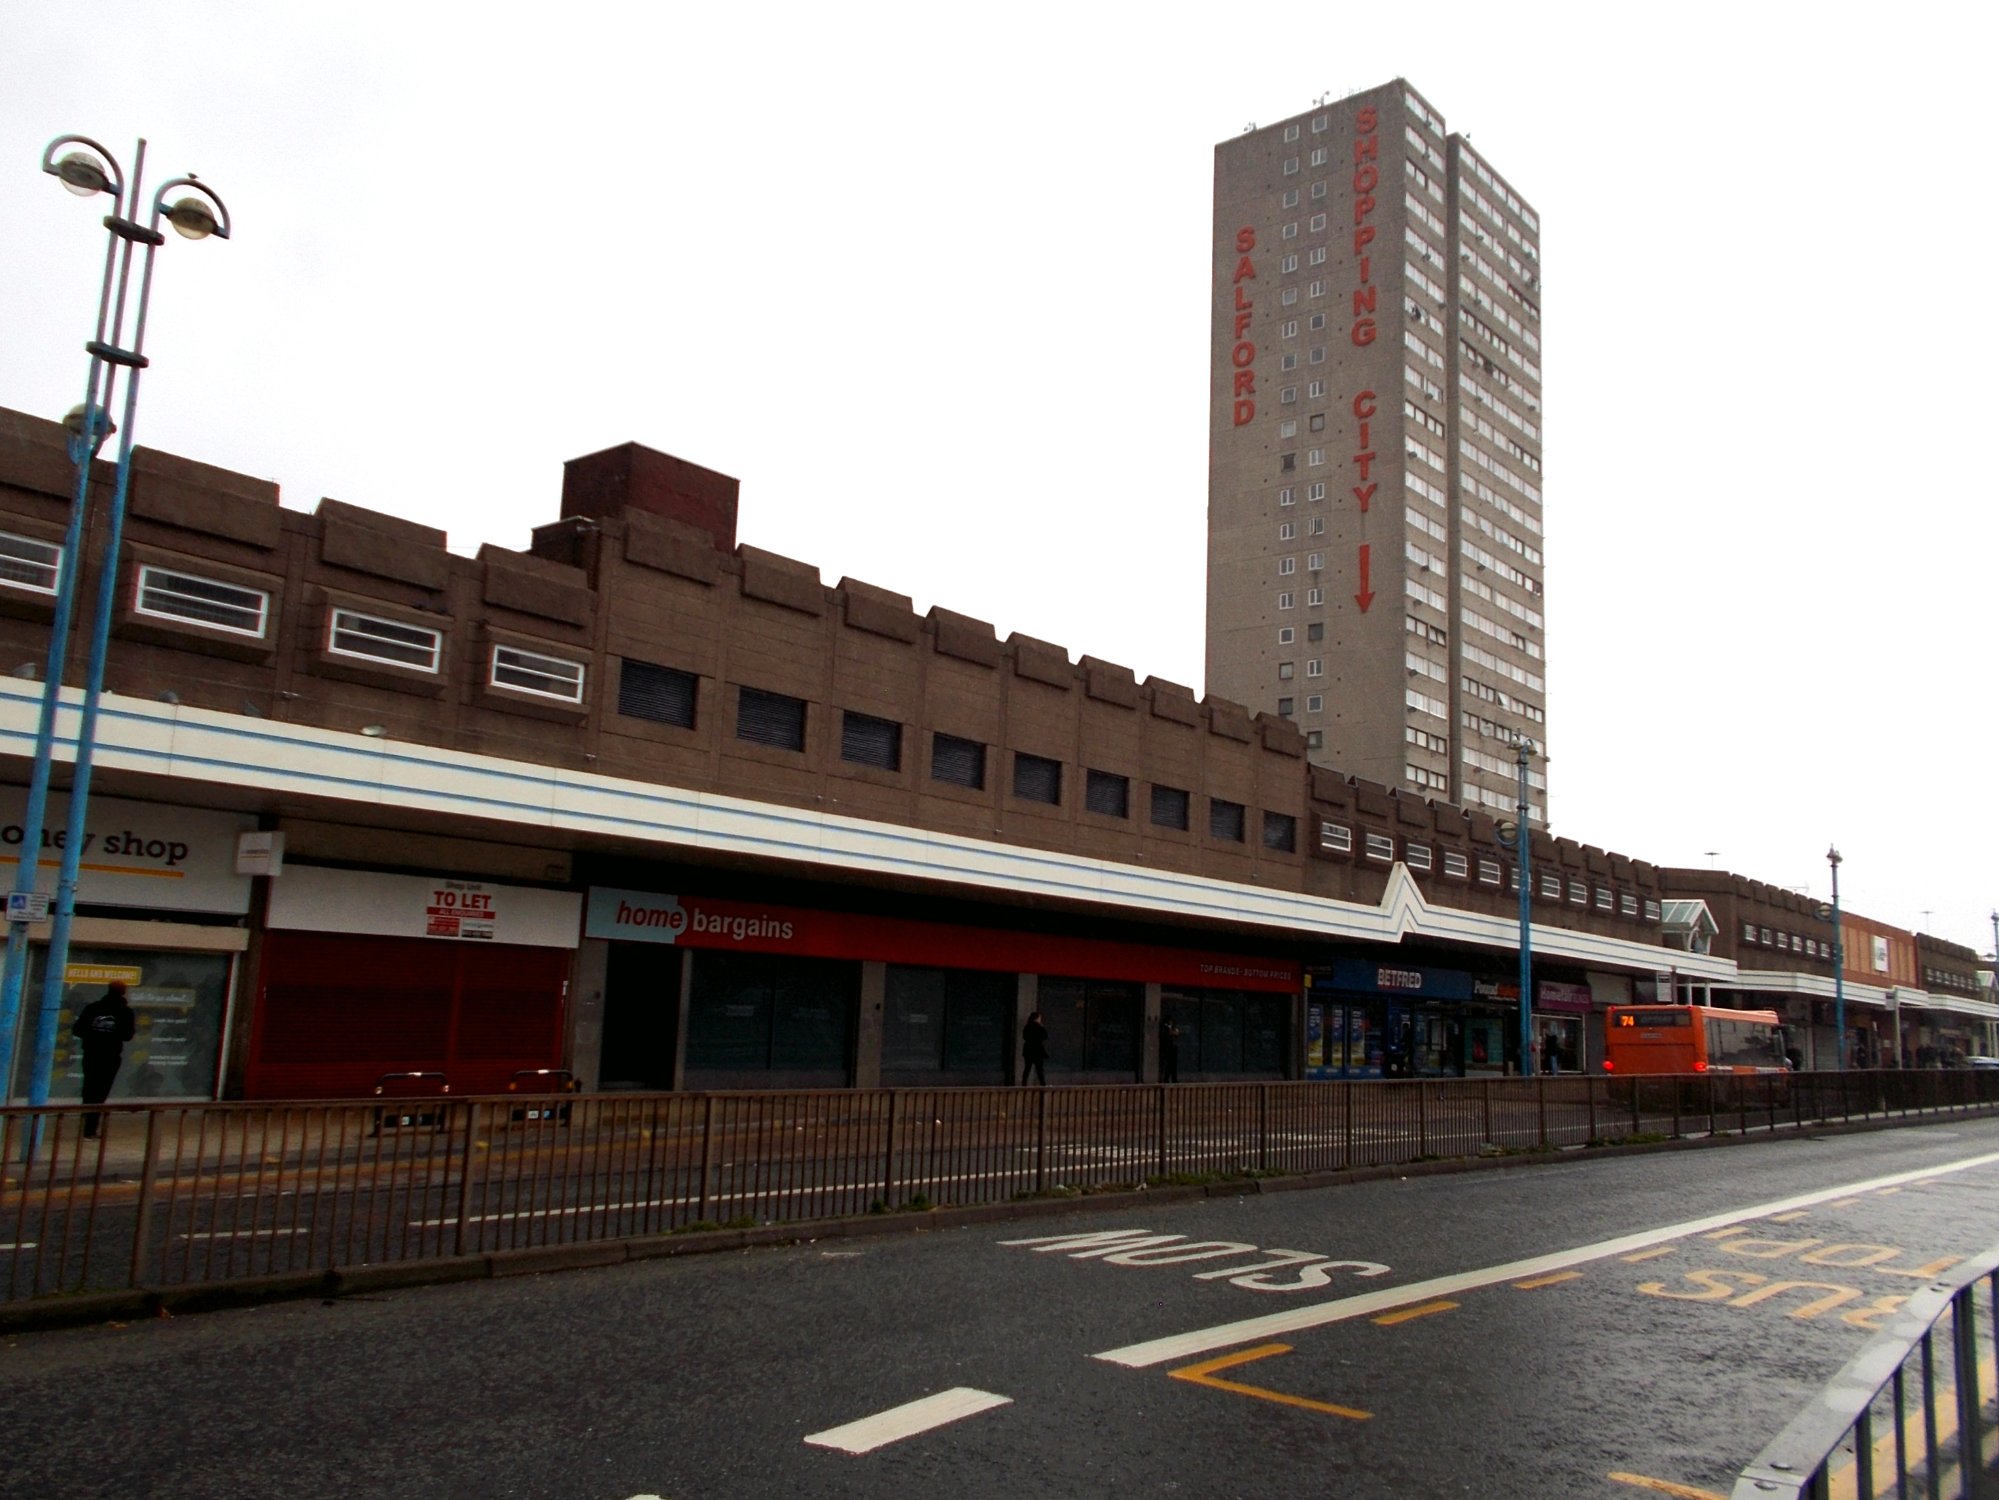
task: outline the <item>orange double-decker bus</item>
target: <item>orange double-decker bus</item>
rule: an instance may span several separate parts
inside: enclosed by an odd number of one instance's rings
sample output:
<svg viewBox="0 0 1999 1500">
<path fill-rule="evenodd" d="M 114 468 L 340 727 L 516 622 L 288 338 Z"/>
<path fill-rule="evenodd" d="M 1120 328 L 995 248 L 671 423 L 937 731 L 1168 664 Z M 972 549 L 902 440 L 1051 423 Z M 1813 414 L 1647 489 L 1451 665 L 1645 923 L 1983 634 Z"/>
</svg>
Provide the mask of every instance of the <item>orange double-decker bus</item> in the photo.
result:
<svg viewBox="0 0 1999 1500">
<path fill-rule="evenodd" d="M 1779 1073 L 1789 1071 L 1787 1035 L 1775 1011 L 1725 1009 L 1694 1005 L 1641 1005 L 1613 1007 L 1606 1012 L 1604 1071 L 1618 1074 Z"/>
</svg>

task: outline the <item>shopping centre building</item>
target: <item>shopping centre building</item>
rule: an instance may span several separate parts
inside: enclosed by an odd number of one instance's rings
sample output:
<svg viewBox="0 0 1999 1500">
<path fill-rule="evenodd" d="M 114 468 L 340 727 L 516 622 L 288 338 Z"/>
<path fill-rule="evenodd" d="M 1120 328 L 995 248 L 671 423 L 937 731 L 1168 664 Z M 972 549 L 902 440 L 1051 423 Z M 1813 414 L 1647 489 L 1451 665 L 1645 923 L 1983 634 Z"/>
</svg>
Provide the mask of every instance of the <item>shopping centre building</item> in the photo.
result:
<svg viewBox="0 0 1999 1500">
<path fill-rule="evenodd" d="M 135 454 L 70 965 L 69 1011 L 125 978 L 142 1019 L 118 1098 L 293 1097 L 364 1093 L 389 1071 L 441 1071 L 458 1093 L 499 1088 L 522 1069 L 565 1068 L 593 1089 L 1005 1083 L 1025 1016 L 1038 1009 L 1051 1029 L 1051 1080 L 1155 1078 L 1159 1021 L 1180 1024 L 1182 1079 L 1496 1073 L 1518 1063 L 1517 909 L 1512 862 L 1490 817 L 1309 763 L 1297 724 L 939 608 L 916 615 L 907 597 L 736 541 L 736 480 L 629 445 L 569 463 L 558 512 L 525 550 L 452 554 L 441 531 L 335 501 L 291 511 L 271 483 L 148 449 Z M 1745 1000 L 1776 992 L 1823 1030 L 1833 990 L 1829 923 L 1803 908 L 1751 921 L 1766 888 L 1706 892 L 1641 860 L 1537 833 L 1533 847 L 1534 1043 L 1563 1068 L 1594 1063 L 1605 1004 L 1704 991 Z M 7 854 L 17 854 L 73 472 L 58 424 L 0 411 L 0 654 Z M 1872 981 L 1849 964 L 1849 1017 L 1990 1030 L 1971 952 L 1904 933 L 1912 965 Z M 95 597 L 109 475 L 93 492 L 79 598 Z M 73 711 L 58 723 L 55 829 L 76 727 Z M 1751 957 L 1742 927 L 1772 927 Z"/>
</svg>

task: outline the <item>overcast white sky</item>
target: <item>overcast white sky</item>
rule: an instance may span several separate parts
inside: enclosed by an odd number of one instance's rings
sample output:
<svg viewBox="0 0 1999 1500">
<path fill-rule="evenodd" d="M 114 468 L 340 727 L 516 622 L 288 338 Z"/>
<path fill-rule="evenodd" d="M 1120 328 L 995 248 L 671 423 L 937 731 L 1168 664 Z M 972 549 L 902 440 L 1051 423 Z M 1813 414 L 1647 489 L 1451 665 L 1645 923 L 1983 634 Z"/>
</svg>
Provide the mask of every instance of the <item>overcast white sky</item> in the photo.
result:
<svg viewBox="0 0 1999 1500">
<path fill-rule="evenodd" d="M 194 169 L 228 201 L 237 237 L 161 251 L 138 441 L 279 481 L 290 507 L 331 496 L 448 529 L 454 551 L 526 546 L 530 528 L 557 515 L 562 461 L 632 439 L 742 478 L 741 539 L 845 575 L 1201 688 L 1210 199 L 1213 143 L 1350 91 L 1406 75 L 1538 209 L 1543 223 L 1550 776 L 1555 831 L 1662 864 L 1716 865 L 1827 896 L 1826 845 L 1838 842 L 1848 907 L 1990 951 L 1998 892 L 1992 579 L 1999 556 L 1990 471 L 1972 463 L 1990 426 L 1999 300 L 1973 271 L 1995 238 L 1981 155 L 1991 114 L 1994 14 L 1972 5 L 1651 7 L 1421 4 L 1083 5 L 568 4 L 522 11 L 409 3 L 11 5 L 0 19 L 0 164 L 12 220 L 0 246 L 0 405 L 56 417 L 81 398 L 102 242 L 97 213 L 36 172 L 43 144 L 67 131 L 96 137 L 126 161 L 144 133 L 150 183 Z"/>
</svg>

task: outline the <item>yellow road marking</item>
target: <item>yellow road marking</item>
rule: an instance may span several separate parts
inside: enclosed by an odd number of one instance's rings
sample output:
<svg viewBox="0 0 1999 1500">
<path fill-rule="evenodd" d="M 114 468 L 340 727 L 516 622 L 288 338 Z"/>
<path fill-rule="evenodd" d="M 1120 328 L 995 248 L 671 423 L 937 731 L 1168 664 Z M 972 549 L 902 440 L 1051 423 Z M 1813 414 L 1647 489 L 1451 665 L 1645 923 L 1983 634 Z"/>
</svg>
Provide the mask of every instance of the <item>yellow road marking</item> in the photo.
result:
<svg viewBox="0 0 1999 1500">
<path fill-rule="evenodd" d="M 1769 1222 L 1778 1223 L 1789 1223 L 1809 1217 L 1808 1211 L 1800 1210 L 1789 1213 L 1771 1216 Z"/>
<path fill-rule="evenodd" d="M 1899 1187 L 1889 1187 L 1878 1191 L 1877 1196 L 1889 1196 L 1898 1194 L 1903 1190 Z"/>
<path fill-rule="evenodd" d="M 1215 1372 L 1279 1354 L 1291 1352 L 1291 1345 L 1269 1344 L 1216 1358 L 1168 1372 L 1171 1378 L 1283 1404 L 1357 1420 L 1369 1420 L 1372 1413 L 1215 1377 Z"/>
<path fill-rule="evenodd" d="M 1845 1208 L 1857 1205 L 1861 1200 L 1858 1196 L 1829 1201 L 1826 1206 L 1833 1208 Z"/>
<path fill-rule="evenodd" d="M 1672 1482 L 1624 1472 L 1612 1472 L 1607 1477 L 1612 1481 L 1649 1489 L 1682 1500 L 1728 1500 L 1725 1496 L 1710 1491 Z"/>
<path fill-rule="evenodd" d="M 1920 1402 L 1902 1414 L 1905 1459 L 1912 1469 L 1928 1459 L 1929 1451 Z M 1879 1494 L 1886 1494 L 1895 1481 L 1894 1450 L 1894 1422 L 1889 1420 L 1884 1434 L 1872 1445 L 1873 1467 Z M 1849 1454 L 1838 1469 L 1829 1471 L 1827 1492 L 1832 1500 L 1860 1500 L 1857 1460 Z M 1958 1404 L 1954 1390 L 1940 1386 L 1937 1401 L 1937 1437 L 1940 1445 L 1948 1445 L 1958 1434 Z M 1978 1383 L 1980 1390 L 1992 1384 L 1995 1364 L 1989 1357 L 1979 1362 Z M 1945 1494 L 1957 1492 L 1948 1482 L 1952 1470 L 1943 1472 Z"/>
<path fill-rule="evenodd" d="M 1674 1253 L 1676 1247 L 1669 1245 L 1663 1245 L 1623 1257 L 1624 1263 L 1634 1264 L 1646 1261 Z"/>
<path fill-rule="evenodd" d="M 1391 1326 L 1426 1316 L 1456 1309 L 1460 1304 L 1453 1301 L 1441 1300 L 1402 1309 L 1376 1317 L 1371 1321 L 1380 1326 Z"/>
<path fill-rule="evenodd" d="M 1581 1271 L 1570 1270 L 1519 1282 L 1513 1284 L 1516 1289 L 1525 1290 L 1534 1290 L 1580 1278 L 1584 1275 Z"/>
<path fill-rule="evenodd" d="M 1747 1233 L 1749 1227 L 1745 1225 L 1734 1225 L 1711 1232 L 1704 1237 L 1710 1240 L 1720 1240 Z"/>
</svg>

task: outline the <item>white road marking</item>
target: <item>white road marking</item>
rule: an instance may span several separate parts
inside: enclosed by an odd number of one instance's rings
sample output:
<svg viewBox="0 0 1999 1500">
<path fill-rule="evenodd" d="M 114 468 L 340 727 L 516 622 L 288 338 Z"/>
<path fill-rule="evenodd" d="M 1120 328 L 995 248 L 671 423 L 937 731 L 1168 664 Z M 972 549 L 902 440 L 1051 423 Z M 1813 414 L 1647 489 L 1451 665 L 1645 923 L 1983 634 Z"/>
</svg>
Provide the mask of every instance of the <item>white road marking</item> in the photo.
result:
<svg viewBox="0 0 1999 1500">
<path fill-rule="evenodd" d="M 0 1243 L 0 1251 L 20 1251 L 38 1248 L 38 1242 L 30 1242 Z"/>
<path fill-rule="evenodd" d="M 1298 1308 L 1100 1352 L 1093 1358 L 1132 1368 L 1142 1368 L 1347 1320 L 1371 1316 L 1390 1309 L 1508 1281 L 1528 1278 L 1707 1232 L 1729 1224 L 1839 1200 L 1884 1187 L 1929 1179 L 1999 1162 L 1999 1153 L 1989 1153 L 1936 1167 L 1900 1173 L 1641 1232 L 1567 1250 L 1303 1308 Z"/>
<path fill-rule="evenodd" d="M 262 1236 L 283 1236 L 309 1234 L 313 1231 L 307 1227 L 274 1227 L 270 1228 L 250 1228 L 227 1231 L 186 1232 L 176 1237 L 187 1241 L 228 1239 Z"/>
<path fill-rule="evenodd" d="M 857 1421 L 805 1436 L 805 1444 L 836 1449 L 854 1455 L 864 1454 L 896 1441 L 1012 1402 L 1010 1398 L 969 1388 L 953 1388 Z"/>
<path fill-rule="evenodd" d="M 697 1193 L 678 1197 L 610 1203 L 569 1205 L 471 1215 L 466 1223 L 496 1223 L 698 1205 L 702 1201 Z M 724 1199 L 711 1194 L 710 1204 L 717 1209 L 768 1200 L 880 1191 L 878 1182 L 858 1181 L 745 1191 Z M 912 1185 L 919 1191 L 961 1182 L 983 1182 L 992 1180 L 992 1173 L 972 1172 L 924 1178 Z M 409 1227 L 432 1228 L 457 1226 L 459 1219 L 456 1215 L 408 1220 Z M 1025 1166 L 1016 1174 L 1023 1177 L 1031 1175 L 1031 1168 Z"/>
</svg>

